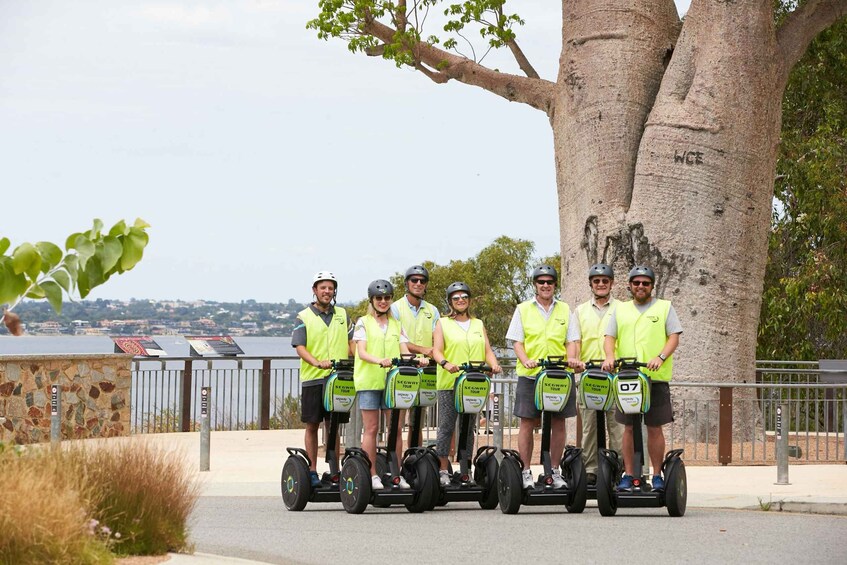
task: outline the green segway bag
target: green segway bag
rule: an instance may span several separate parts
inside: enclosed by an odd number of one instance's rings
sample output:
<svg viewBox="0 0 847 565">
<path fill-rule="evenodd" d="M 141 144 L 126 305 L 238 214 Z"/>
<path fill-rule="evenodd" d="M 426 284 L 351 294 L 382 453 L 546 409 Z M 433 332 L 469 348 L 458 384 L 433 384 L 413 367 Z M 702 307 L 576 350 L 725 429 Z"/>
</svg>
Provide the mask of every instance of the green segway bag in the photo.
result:
<svg viewBox="0 0 847 565">
<path fill-rule="evenodd" d="M 465 413 L 476 414 L 482 411 L 487 401 L 491 385 L 489 377 L 483 373 L 475 372 L 464 372 L 456 380 L 454 387 L 454 406 L 457 413 Z"/>
<path fill-rule="evenodd" d="M 419 406 L 431 406 L 436 405 L 437 401 L 436 376 L 437 372 L 435 367 L 426 366 L 421 371 L 421 380 L 418 400 Z"/>
<path fill-rule="evenodd" d="M 405 409 L 413 407 L 417 405 L 419 391 L 421 380 L 420 371 L 416 367 L 404 366 L 400 366 L 390 370 L 387 376 L 384 394 L 384 401 L 386 406 L 390 409 Z"/>
<path fill-rule="evenodd" d="M 589 410 L 604 411 L 610 410 L 615 405 L 615 398 L 614 377 L 609 373 L 598 368 L 593 368 L 585 371 L 581 376 L 578 389 L 581 401 L 584 407 Z"/>
<path fill-rule="evenodd" d="M 614 382 L 615 395 L 617 400 L 617 405 L 622 413 L 630 415 L 646 413 L 650 409 L 651 391 L 651 380 L 643 372 L 633 369 L 621 369 L 615 377 Z"/>
<path fill-rule="evenodd" d="M 548 369 L 540 372 L 536 378 L 535 389 L 535 406 L 537 410 L 547 412 L 560 412 L 564 411 L 571 393 L 573 386 L 573 373 L 562 369 Z"/>
<path fill-rule="evenodd" d="M 339 371 L 331 374 L 324 386 L 324 393 L 323 397 L 324 409 L 329 412 L 349 413 L 352 408 L 356 393 L 353 378 L 353 373 L 350 371 Z"/>
</svg>

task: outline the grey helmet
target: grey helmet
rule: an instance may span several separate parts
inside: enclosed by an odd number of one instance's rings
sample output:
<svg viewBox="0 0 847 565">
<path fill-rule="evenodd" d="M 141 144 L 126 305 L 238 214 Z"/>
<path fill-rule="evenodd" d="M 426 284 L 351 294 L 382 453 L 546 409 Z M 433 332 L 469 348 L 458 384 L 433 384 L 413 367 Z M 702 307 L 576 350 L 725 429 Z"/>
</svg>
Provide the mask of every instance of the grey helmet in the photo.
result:
<svg viewBox="0 0 847 565">
<path fill-rule="evenodd" d="M 628 281 L 630 281 L 634 278 L 638 276 L 645 276 L 649 278 L 651 282 L 655 283 L 655 276 L 654 272 L 650 267 L 641 265 L 633 268 L 629 273 Z"/>
<path fill-rule="evenodd" d="M 409 280 L 408 279 L 413 276 L 419 276 L 425 279 L 427 283 L 429 280 L 429 273 L 427 269 L 421 265 L 413 265 L 406 270 L 404 278 L 404 282 Z"/>
<path fill-rule="evenodd" d="M 392 296 L 394 292 L 393 286 L 388 280 L 378 279 L 370 283 L 367 290 L 369 300 L 376 296 Z"/>
<path fill-rule="evenodd" d="M 550 276 L 554 279 L 554 283 L 558 286 L 559 279 L 558 274 L 555 268 L 549 265 L 545 264 L 537 267 L 533 270 L 531 278 L 534 283 L 540 276 L 546 275 Z"/>
<path fill-rule="evenodd" d="M 470 297 L 472 293 L 468 285 L 463 282 L 458 281 L 452 283 L 447 287 L 446 292 L 446 297 L 448 304 L 450 301 L 450 297 L 453 293 L 457 292 L 462 291 L 466 292 Z"/>
<path fill-rule="evenodd" d="M 614 272 L 612 267 L 608 265 L 603 263 L 599 263 L 591 266 L 588 271 L 588 277 L 589 281 L 595 276 L 606 276 L 611 279 L 614 279 Z"/>
</svg>

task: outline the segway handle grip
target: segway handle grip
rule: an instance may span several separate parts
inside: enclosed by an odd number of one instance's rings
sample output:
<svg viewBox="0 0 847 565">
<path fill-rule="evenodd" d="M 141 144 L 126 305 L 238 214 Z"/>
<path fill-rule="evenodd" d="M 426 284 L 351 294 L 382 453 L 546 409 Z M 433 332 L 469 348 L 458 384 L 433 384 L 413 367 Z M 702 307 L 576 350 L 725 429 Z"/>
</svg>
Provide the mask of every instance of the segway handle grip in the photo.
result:
<svg viewBox="0 0 847 565">
<path fill-rule="evenodd" d="M 339 371 L 346 370 L 352 371 L 354 368 L 354 361 L 350 359 L 340 359 L 336 360 L 331 360 L 332 368 L 335 371 Z"/>
<path fill-rule="evenodd" d="M 401 354 L 401 358 L 391 358 L 392 365 L 399 367 L 404 366 L 419 367 L 419 359 L 413 354 Z"/>
<path fill-rule="evenodd" d="M 467 362 L 459 365 L 458 366 L 459 369 L 464 372 L 474 372 L 491 373 L 492 370 L 490 366 L 484 362 Z"/>
</svg>

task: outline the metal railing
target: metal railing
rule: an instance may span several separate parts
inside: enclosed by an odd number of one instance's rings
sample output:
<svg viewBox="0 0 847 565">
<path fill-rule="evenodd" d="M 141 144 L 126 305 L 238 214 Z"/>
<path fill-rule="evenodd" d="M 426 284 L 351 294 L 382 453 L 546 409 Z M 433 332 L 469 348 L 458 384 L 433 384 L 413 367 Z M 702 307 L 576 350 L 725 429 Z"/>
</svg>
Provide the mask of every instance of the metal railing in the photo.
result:
<svg viewBox="0 0 847 565">
<path fill-rule="evenodd" d="M 745 383 L 671 382 L 675 421 L 665 429 L 668 449 L 684 448 L 686 461 L 696 464 L 772 464 L 776 461 L 775 436 L 777 406 L 787 405 L 787 414 L 782 415 L 794 460 L 811 463 L 847 461 L 847 417 L 847 384 L 822 384 L 817 381 L 821 371 L 814 362 L 793 363 L 768 361 L 757 363 L 756 382 Z M 276 357 L 203 358 L 189 357 L 152 361 L 140 358 L 133 361 L 132 410 L 131 423 L 133 434 L 199 430 L 199 400 L 201 387 L 212 387 L 210 426 L 214 430 L 301 428 L 299 414 L 299 360 L 292 356 Z M 490 435 L 503 447 L 517 448 L 517 421 L 512 412 L 516 379 L 513 362 L 505 359 L 503 376 L 492 379 L 492 392 L 500 401 L 498 418 L 492 419 L 491 404 L 481 415 L 479 431 L 481 438 Z M 427 410 L 424 426 L 424 441 L 428 443 L 435 440 L 437 416 L 435 406 Z M 581 419 L 567 419 L 566 429 L 569 443 L 580 444 Z"/>
</svg>

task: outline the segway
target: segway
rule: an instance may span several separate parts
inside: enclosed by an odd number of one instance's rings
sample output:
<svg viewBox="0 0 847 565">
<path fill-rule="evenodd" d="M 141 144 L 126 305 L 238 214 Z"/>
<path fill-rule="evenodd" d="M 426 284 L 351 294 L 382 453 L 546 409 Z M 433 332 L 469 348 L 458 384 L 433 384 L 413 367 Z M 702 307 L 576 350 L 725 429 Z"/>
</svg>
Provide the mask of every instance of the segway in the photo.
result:
<svg viewBox="0 0 847 565">
<path fill-rule="evenodd" d="M 573 374 L 568 368 L 562 356 L 552 356 L 538 361 L 543 370 L 536 377 L 535 392 L 535 405 L 542 413 L 541 457 L 544 471 L 531 488 L 523 489 L 522 474 L 525 465 L 517 451 L 508 449 L 501 449 L 503 456 L 499 471 L 499 502 L 502 513 L 515 515 L 522 505 L 564 505 L 569 513 L 581 513 L 585 508 L 587 493 L 586 485 L 587 479 L 582 460 L 580 447 L 567 446 L 560 462 L 561 473 L 567 484 L 560 488 L 554 488 L 553 484 L 550 442 L 552 423 L 552 413 L 564 411 L 573 386 Z"/>
<path fill-rule="evenodd" d="M 592 360 L 587 361 L 578 386 L 578 393 L 583 406 L 587 410 L 594 411 L 596 415 L 598 458 L 599 463 L 599 453 L 606 448 L 606 412 L 612 408 L 615 404 L 614 377 L 609 373 L 601 369 L 603 360 Z M 597 489 L 596 484 L 587 485 L 587 499 L 597 499 Z M 612 455 L 617 456 L 617 452 L 611 451 Z M 585 417 L 591 417 L 587 413 Z"/>
<path fill-rule="evenodd" d="M 384 451 L 388 466 L 387 470 L 378 470 L 384 486 L 380 491 L 371 488 L 370 460 L 366 452 L 360 448 L 347 448 L 342 462 L 340 496 L 343 507 L 350 514 L 361 514 L 370 503 L 380 508 L 402 503 L 410 512 L 417 513 L 432 508 L 432 498 L 436 495 L 438 478 L 425 456 L 426 449 L 418 447 L 407 449 L 401 464 L 395 449 L 400 426 L 400 410 L 413 407 L 417 401 L 420 385 L 420 372 L 417 367 L 418 361 L 412 356 L 405 356 L 400 359 L 392 359 L 393 367 L 386 377 L 385 403 L 391 410 L 388 441 Z M 399 485 L 401 473 L 410 485 L 411 489 L 401 489 Z"/>
<path fill-rule="evenodd" d="M 302 511 L 308 502 L 340 502 L 339 482 L 340 476 L 338 459 L 335 449 L 340 418 L 340 414 L 349 413 L 353 405 L 356 393 L 353 381 L 353 360 L 338 360 L 332 362 L 332 372 L 325 385 L 323 399 L 324 407 L 330 414 L 330 419 L 325 460 L 329 465 L 330 471 L 324 472 L 319 485 L 312 488 L 310 474 L 311 462 L 304 448 L 286 448 L 289 455 L 282 469 L 281 484 L 282 499 L 287 509 L 293 511 Z"/>
<path fill-rule="evenodd" d="M 623 465 L 615 452 L 604 448 L 599 451 L 597 487 L 597 500 L 600 513 L 604 516 L 614 516 L 619 507 L 666 507 L 670 516 L 679 517 L 685 514 L 687 499 L 687 483 L 685 465 L 681 458 L 684 449 L 668 450 L 663 461 L 661 471 L 665 479 L 665 489 L 653 491 L 643 474 L 644 461 L 642 427 L 643 415 L 650 407 L 651 379 L 639 370 L 647 365 L 632 358 L 622 358 L 615 361 L 617 369 L 614 379 L 614 388 L 618 408 L 623 414 L 640 415 L 638 424 L 633 426 L 634 459 L 633 488 L 629 491 L 618 491 L 617 487 L 623 471 Z"/>
<path fill-rule="evenodd" d="M 465 440 L 477 414 L 482 411 L 487 401 L 490 388 L 490 367 L 483 362 L 469 362 L 458 366 L 462 372 L 456 380 L 454 387 L 455 409 L 460 416 L 458 434 L 458 448 L 459 470 L 455 472 L 448 461 L 449 486 L 443 486 L 438 482 L 439 492 L 438 505 L 445 505 L 450 502 L 467 501 L 477 501 L 482 509 L 494 509 L 498 503 L 498 463 L 496 457 L 497 448 L 492 446 L 482 446 L 477 449 L 473 462 Z"/>
</svg>

